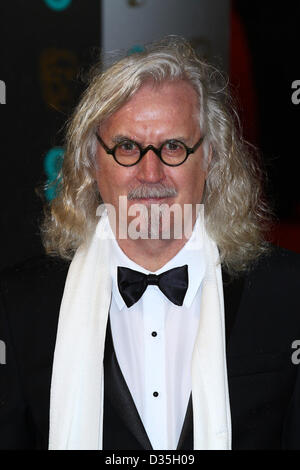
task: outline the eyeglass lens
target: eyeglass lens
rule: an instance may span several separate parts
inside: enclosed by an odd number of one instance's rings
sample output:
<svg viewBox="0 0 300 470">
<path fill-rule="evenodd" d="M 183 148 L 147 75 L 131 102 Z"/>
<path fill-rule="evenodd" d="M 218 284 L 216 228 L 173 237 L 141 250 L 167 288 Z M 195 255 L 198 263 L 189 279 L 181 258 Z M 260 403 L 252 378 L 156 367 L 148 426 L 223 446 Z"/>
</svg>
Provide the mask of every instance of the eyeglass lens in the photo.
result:
<svg viewBox="0 0 300 470">
<path fill-rule="evenodd" d="M 134 164 L 139 160 L 141 153 L 139 146 L 135 142 L 128 140 L 119 143 L 115 148 L 114 154 L 119 163 L 126 165 L 130 165 Z M 177 165 L 182 162 L 186 158 L 187 150 L 184 145 L 180 141 L 172 140 L 173 141 L 168 141 L 162 146 L 161 151 L 161 157 L 166 164 L 173 165 Z"/>
</svg>

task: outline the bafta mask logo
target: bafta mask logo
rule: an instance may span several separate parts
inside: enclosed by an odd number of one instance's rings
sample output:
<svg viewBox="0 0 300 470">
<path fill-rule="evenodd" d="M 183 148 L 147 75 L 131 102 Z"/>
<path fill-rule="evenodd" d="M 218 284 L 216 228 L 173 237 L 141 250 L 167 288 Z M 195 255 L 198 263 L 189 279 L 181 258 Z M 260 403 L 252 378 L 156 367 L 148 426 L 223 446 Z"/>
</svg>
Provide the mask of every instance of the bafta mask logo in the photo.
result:
<svg viewBox="0 0 300 470">
<path fill-rule="evenodd" d="M 67 111 L 73 106 L 75 90 L 74 82 L 78 69 L 78 61 L 77 57 L 73 51 L 53 48 L 48 48 L 43 51 L 40 57 L 40 77 L 43 97 L 48 106 L 60 111 Z"/>
</svg>

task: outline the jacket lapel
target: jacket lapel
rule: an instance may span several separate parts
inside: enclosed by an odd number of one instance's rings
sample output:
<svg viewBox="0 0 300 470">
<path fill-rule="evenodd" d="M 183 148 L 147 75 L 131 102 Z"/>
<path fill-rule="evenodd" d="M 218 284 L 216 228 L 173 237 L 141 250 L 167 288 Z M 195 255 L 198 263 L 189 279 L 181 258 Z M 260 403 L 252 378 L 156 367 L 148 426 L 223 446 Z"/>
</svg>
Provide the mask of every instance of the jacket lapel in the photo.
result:
<svg viewBox="0 0 300 470">
<path fill-rule="evenodd" d="M 234 279 L 230 278 L 230 277 L 224 269 L 222 269 L 223 288 L 224 298 L 225 321 L 225 325 L 226 345 L 228 347 L 231 334 L 236 318 L 239 307 L 241 300 L 245 282 L 245 278 L 242 274 L 240 277 Z"/>
<path fill-rule="evenodd" d="M 152 447 L 140 417 L 118 363 L 114 349 L 111 331 L 110 321 L 108 321 L 107 326 L 104 361 L 104 385 L 105 389 L 104 393 L 105 399 L 109 400 L 117 413 L 124 423 L 126 429 L 129 430 L 144 450 L 152 450 Z"/>
<path fill-rule="evenodd" d="M 192 395 L 190 395 L 190 398 L 188 404 L 184 422 L 183 425 L 180 437 L 178 443 L 177 450 L 193 450 L 193 416 L 192 399 Z"/>
</svg>

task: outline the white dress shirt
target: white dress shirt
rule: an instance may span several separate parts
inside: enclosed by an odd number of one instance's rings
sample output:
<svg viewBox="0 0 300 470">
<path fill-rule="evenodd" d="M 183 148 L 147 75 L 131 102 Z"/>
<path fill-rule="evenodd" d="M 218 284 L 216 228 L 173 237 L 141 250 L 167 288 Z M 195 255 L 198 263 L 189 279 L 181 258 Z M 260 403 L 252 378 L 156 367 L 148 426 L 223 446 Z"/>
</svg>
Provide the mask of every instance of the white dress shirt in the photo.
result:
<svg viewBox="0 0 300 470">
<path fill-rule="evenodd" d="M 110 310 L 111 326 L 115 352 L 120 367 L 153 448 L 170 450 L 176 449 L 184 420 L 191 391 L 191 359 L 199 322 L 200 310 L 201 284 L 205 270 L 205 259 L 201 245 L 194 243 L 201 229 L 198 217 L 191 237 L 180 251 L 160 269 L 154 273 L 157 274 L 178 266 L 188 265 L 189 284 L 182 306 L 178 306 L 169 301 L 156 285 L 149 285 L 141 298 L 128 309 L 118 290 L 117 277 L 117 266 L 123 266 L 149 275 L 150 272 L 129 259 L 121 249 L 113 236 L 111 236 L 111 255 L 112 296 Z"/>
</svg>

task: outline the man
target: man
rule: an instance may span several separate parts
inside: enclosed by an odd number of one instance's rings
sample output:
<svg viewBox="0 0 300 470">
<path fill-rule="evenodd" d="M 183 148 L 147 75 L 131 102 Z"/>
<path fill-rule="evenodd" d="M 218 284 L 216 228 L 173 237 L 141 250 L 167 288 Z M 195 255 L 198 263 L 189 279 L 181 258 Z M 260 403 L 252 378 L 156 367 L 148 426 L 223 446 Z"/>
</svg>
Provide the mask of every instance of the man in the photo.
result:
<svg viewBox="0 0 300 470">
<path fill-rule="evenodd" d="M 262 198 L 260 170 L 234 123 L 234 115 L 221 75 L 211 66 L 200 60 L 185 40 L 168 38 L 119 61 L 102 73 L 96 71 L 72 118 L 68 129 L 63 169 L 59 177 L 59 192 L 50 207 L 43 226 L 43 238 L 47 252 L 69 261 L 41 257 L 4 273 L 2 279 L 1 338 L 7 346 L 7 363 L 1 367 L 0 447 L 6 448 L 93 449 L 275 449 L 300 447 L 300 395 L 299 372 L 294 347 L 300 337 L 297 295 L 299 287 L 299 261 L 292 253 L 267 246 L 263 236 L 268 220 L 268 209 Z"/>
</svg>

